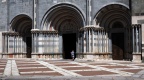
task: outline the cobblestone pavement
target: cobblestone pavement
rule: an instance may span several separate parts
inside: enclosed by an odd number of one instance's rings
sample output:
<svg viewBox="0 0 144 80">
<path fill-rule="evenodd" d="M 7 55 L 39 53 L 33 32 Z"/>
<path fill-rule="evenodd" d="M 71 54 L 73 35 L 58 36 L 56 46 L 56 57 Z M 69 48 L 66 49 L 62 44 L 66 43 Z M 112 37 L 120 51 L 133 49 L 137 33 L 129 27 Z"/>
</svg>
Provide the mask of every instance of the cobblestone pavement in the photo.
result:
<svg viewBox="0 0 144 80">
<path fill-rule="evenodd" d="M 70 60 L 51 60 L 33 59 L 0 59 L 0 79 L 5 80 L 17 80 L 21 79 L 25 80 L 29 79 L 46 80 L 144 80 L 144 63 L 136 63 L 128 61 L 97 61 L 79 60 L 72 61 Z"/>
</svg>

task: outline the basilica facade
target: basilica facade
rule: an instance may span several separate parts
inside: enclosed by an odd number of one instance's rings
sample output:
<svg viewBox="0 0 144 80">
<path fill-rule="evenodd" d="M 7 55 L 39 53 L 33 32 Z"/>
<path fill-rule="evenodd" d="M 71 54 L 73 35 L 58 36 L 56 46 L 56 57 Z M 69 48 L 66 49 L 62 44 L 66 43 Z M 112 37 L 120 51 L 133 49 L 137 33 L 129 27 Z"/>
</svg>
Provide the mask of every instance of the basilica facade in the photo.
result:
<svg viewBox="0 0 144 80">
<path fill-rule="evenodd" d="M 71 51 L 74 50 L 75 54 L 75 58 L 79 59 L 98 60 L 129 60 L 139 62 L 141 62 L 143 58 L 143 44 L 144 40 L 142 36 L 144 36 L 144 27 L 144 5 L 143 7 L 144 1 L 142 0 L 0 0 L 0 19 L 1 47 L 1 58 L 32 58 L 55 59 L 71 59 Z"/>
</svg>

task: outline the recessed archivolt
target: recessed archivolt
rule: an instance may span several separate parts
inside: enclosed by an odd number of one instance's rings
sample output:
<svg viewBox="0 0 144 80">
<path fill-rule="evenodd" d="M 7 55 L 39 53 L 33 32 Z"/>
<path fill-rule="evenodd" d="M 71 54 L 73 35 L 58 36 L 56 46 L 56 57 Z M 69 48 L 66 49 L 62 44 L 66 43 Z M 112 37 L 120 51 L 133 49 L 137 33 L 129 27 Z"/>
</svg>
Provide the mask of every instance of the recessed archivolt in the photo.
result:
<svg viewBox="0 0 144 80">
<path fill-rule="evenodd" d="M 126 27 L 130 26 L 131 22 L 130 10 L 126 7 L 118 4 L 110 4 L 112 5 L 108 5 L 104 7 L 96 14 L 95 18 L 95 22 L 96 26 L 105 27 L 106 28 L 110 28 L 111 23 L 115 22 L 113 21 L 118 21 L 122 23 L 123 23 L 124 27 Z"/>
<path fill-rule="evenodd" d="M 81 14 L 80 10 L 77 9 L 70 5 L 65 5 L 61 4 L 61 5 L 54 7 L 53 8 L 50 12 L 49 11 L 45 19 L 43 25 L 42 23 L 43 27 L 42 25 L 42 30 L 55 30 L 59 31 L 64 30 L 64 26 L 66 30 L 67 29 L 74 29 L 72 30 L 78 29 L 84 26 L 85 20 L 83 16 L 83 14 Z M 72 27 L 73 24 L 73 28 L 69 28 Z"/>
<path fill-rule="evenodd" d="M 26 15 L 20 15 L 16 16 L 12 21 L 11 24 L 11 31 L 17 32 L 26 36 L 26 35 L 30 35 L 30 32 L 32 28 L 32 19 Z"/>
</svg>

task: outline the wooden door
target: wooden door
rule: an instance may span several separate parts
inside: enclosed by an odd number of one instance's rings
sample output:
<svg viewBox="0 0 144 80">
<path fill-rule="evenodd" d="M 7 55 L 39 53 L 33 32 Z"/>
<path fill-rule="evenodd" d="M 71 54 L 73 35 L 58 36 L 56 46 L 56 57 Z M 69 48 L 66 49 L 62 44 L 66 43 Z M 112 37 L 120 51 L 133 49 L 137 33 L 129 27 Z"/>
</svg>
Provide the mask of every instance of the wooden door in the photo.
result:
<svg viewBox="0 0 144 80">
<path fill-rule="evenodd" d="M 113 60 L 123 60 L 124 56 L 124 33 L 112 33 L 112 56 Z"/>
</svg>

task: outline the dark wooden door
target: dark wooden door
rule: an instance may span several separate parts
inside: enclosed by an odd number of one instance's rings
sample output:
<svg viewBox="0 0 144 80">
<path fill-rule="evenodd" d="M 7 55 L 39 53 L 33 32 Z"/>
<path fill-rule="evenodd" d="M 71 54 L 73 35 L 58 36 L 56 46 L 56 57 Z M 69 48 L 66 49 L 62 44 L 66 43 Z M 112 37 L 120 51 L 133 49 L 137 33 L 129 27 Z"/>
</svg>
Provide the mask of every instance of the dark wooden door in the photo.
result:
<svg viewBox="0 0 144 80">
<path fill-rule="evenodd" d="M 113 60 L 123 60 L 124 56 L 123 58 L 124 54 L 124 33 L 112 33 L 112 56 Z"/>
<path fill-rule="evenodd" d="M 76 34 L 74 33 L 70 33 L 72 34 L 63 34 L 63 58 L 66 59 L 72 59 L 71 55 L 71 51 L 74 50 L 74 52 L 77 52 L 76 51 Z M 76 57 L 76 53 L 75 54 L 75 58 Z"/>
<path fill-rule="evenodd" d="M 32 47 L 32 43 L 31 39 L 32 41 L 31 37 L 27 37 L 26 39 L 27 51 L 27 58 L 31 58 Z"/>
</svg>

